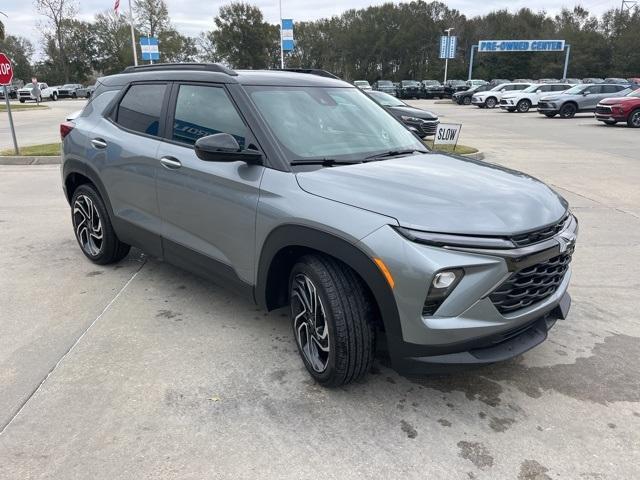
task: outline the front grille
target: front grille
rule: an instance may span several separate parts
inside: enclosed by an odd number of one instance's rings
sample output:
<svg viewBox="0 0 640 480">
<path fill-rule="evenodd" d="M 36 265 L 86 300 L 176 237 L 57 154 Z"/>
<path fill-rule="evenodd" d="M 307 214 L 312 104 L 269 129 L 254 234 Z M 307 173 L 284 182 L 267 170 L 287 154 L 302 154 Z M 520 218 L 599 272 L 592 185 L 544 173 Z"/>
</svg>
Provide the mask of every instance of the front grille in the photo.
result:
<svg viewBox="0 0 640 480">
<path fill-rule="evenodd" d="M 551 105 L 549 103 L 545 102 L 540 102 L 539 100 L 538 105 L 538 109 L 552 108 L 551 107 Z"/>
<path fill-rule="evenodd" d="M 552 237 L 564 229 L 564 228 L 570 220 L 570 216 L 564 216 L 561 220 L 554 224 L 540 229 L 511 237 L 511 239 L 517 247 L 523 247 L 543 241 Z"/>
<path fill-rule="evenodd" d="M 526 268 L 514 273 L 493 292 L 488 296 L 500 313 L 507 314 L 535 304 L 554 294 L 561 283 L 567 271 L 572 258 L 573 248 L 570 248 L 564 253 L 538 264 Z"/>
<path fill-rule="evenodd" d="M 598 114 L 607 114 L 605 115 L 611 114 L 612 110 L 611 107 L 602 106 L 598 105 L 596 108 L 595 113 Z"/>
<path fill-rule="evenodd" d="M 416 127 L 420 134 L 425 135 L 434 135 L 437 129 L 437 126 L 439 122 L 434 121 L 432 122 L 421 122 L 421 124 L 420 125 L 416 125 Z"/>
<path fill-rule="evenodd" d="M 507 100 L 505 100 L 501 99 L 500 102 L 501 105 L 506 105 L 508 104 Z"/>
</svg>

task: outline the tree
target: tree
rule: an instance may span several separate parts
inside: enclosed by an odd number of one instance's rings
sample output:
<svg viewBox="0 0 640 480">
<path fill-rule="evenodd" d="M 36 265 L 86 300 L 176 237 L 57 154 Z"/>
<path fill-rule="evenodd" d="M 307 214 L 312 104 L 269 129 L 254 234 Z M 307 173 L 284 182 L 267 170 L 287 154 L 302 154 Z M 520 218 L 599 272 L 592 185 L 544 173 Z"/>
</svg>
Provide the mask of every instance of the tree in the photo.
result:
<svg viewBox="0 0 640 480">
<path fill-rule="evenodd" d="M 265 22 L 261 10 L 257 7 L 245 3 L 235 2 L 220 8 L 218 16 L 214 20 L 216 28 L 211 35 L 218 57 L 235 68 L 250 68 L 255 69 L 266 68 L 272 64 L 272 55 L 274 42 L 278 46 L 278 29 Z"/>
<path fill-rule="evenodd" d="M 60 69 L 63 73 L 64 83 L 69 82 L 70 76 L 70 71 L 66 49 L 66 42 L 64 26 L 65 20 L 73 18 L 77 10 L 76 0 L 34 0 L 34 2 L 37 12 L 44 16 L 48 19 L 49 26 L 53 31 L 53 35 L 57 42 L 58 55 L 57 62 Z"/>
<path fill-rule="evenodd" d="M 60 24 L 68 45 L 74 46 L 68 49 L 67 57 L 69 76 L 74 82 L 85 82 L 91 75 L 96 64 L 95 37 L 91 23 L 76 20 L 66 19 Z M 38 65 L 37 73 L 39 77 L 51 84 L 67 83 L 55 60 L 61 57 L 55 37 L 49 33 L 45 33 L 45 51 L 46 59 Z"/>
<path fill-rule="evenodd" d="M 115 14 L 112 10 L 107 10 L 102 13 L 96 15 L 93 25 L 94 34 L 95 32 L 96 55 L 95 59 L 96 69 L 107 75 L 120 72 L 129 65 L 133 65 L 133 54 L 130 33 L 130 28 L 126 18 L 123 16 Z"/>
<path fill-rule="evenodd" d="M 34 47 L 28 39 L 21 37 L 8 35 L 2 40 L 0 40 L 0 51 L 4 52 L 11 59 L 14 72 L 14 78 L 25 81 L 29 81 L 33 73 L 31 65 L 31 58 L 34 52 Z"/>
<path fill-rule="evenodd" d="M 168 11 L 166 4 L 163 0 L 135 0 L 134 5 L 134 12 L 136 20 L 136 25 L 142 35 L 148 35 L 153 37 L 157 37 L 161 33 L 171 29 Z"/>
<path fill-rule="evenodd" d="M 183 36 L 174 29 L 166 30 L 159 34 L 160 53 L 162 61 L 171 63 L 176 62 L 194 62 L 198 53 L 195 39 L 190 37 Z"/>
</svg>

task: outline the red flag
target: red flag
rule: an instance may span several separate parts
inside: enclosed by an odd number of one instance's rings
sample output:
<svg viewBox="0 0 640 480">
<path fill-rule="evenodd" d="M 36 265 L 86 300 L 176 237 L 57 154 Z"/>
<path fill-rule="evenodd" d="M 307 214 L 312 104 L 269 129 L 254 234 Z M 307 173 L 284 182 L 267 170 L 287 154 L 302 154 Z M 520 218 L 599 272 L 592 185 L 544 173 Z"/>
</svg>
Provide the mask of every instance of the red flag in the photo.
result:
<svg viewBox="0 0 640 480">
<path fill-rule="evenodd" d="M 119 13 L 120 1 L 121 0 L 115 0 L 114 9 L 115 13 L 117 14 Z"/>
</svg>

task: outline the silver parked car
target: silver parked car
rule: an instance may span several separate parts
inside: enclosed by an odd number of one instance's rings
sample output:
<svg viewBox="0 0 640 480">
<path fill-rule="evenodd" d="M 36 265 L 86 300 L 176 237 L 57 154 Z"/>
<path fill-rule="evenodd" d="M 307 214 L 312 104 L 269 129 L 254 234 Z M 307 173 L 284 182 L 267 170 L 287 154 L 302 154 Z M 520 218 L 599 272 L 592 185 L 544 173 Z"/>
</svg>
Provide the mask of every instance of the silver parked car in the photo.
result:
<svg viewBox="0 0 640 480">
<path fill-rule="evenodd" d="M 482 365 L 514 357 L 543 342 L 557 319 L 568 316 L 570 267 L 578 227 L 565 199 L 545 184 L 525 174 L 491 164 L 430 152 L 422 142 L 381 106 L 352 85 L 323 74 L 276 71 L 234 71 L 214 63 L 128 67 L 124 73 L 100 79 L 92 99 L 77 118 L 60 126 L 63 143 L 62 179 L 74 233 L 82 253 L 93 263 L 108 264 L 124 259 L 132 245 L 227 286 L 269 310 L 286 306 L 292 331 L 304 366 L 315 380 L 325 386 L 341 385 L 362 377 L 370 370 L 377 346 L 384 343 L 395 369 L 411 373 L 430 372 L 434 365 L 459 366 Z"/>
<path fill-rule="evenodd" d="M 628 85 L 614 84 L 591 84 L 585 83 L 573 87 L 559 94 L 555 94 L 542 97 L 538 102 L 538 112 L 550 118 L 559 115 L 563 118 L 573 118 L 577 113 L 586 112 L 594 112 L 599 101 L 605 98 L 616 96 L 623 96 L 631 91 Z"/>
</svg>

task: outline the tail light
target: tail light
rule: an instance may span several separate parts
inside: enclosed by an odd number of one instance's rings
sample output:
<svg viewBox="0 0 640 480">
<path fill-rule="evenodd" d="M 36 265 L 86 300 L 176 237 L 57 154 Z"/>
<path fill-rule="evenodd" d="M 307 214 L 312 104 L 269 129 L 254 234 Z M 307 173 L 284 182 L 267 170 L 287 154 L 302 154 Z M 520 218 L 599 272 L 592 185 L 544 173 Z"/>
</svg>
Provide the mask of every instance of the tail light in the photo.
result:
<svg viewBox="0 0 640 480">
<path fill-rule="evenodd" d="M 60 124 L 60 132 L 61 140 L 65 140 L 63 139 L 72 131 L 75 126 L 76 125 L 72 122 L 65 122 Z"/>
</svg>

